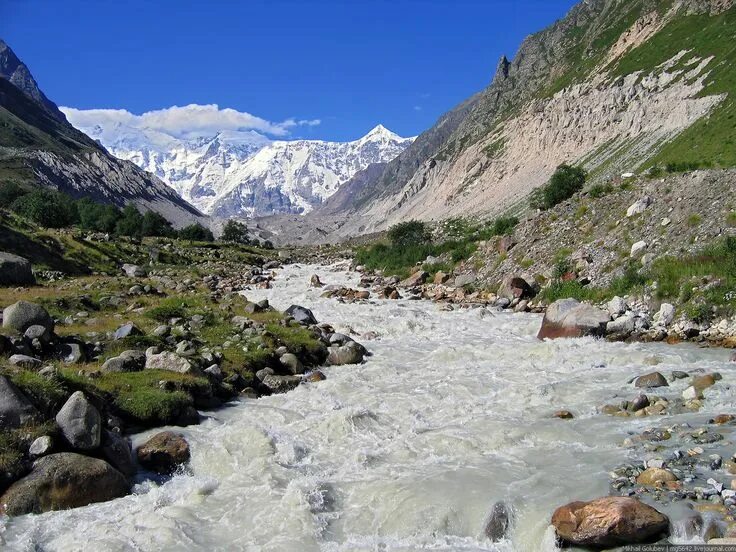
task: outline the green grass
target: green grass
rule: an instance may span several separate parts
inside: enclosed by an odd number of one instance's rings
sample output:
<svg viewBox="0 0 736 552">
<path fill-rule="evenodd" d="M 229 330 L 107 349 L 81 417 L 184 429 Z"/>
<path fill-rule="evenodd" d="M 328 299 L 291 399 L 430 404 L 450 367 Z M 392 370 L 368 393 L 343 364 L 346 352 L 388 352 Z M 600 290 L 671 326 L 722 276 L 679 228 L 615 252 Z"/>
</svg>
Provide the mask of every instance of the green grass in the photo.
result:
<svg viewBox="0 0 736 552">
<path fill-rule="evenodd" d="M 183 407 L 192 404 L 192 394 L 206 394 L 211 386 L 206 379 L 164 370 L 148 370 L 126 373 L 104 373 L 94 379 L 79 374 L 73 369 L 62 369 L 61 374 L 66 387 L 75 390 L 81 390 L 98 401 L 111 407 L 113 412 L 130 421 L 146 426 L 152 426 L 170 423 Z M 166 382 L 174 389 L 170 391 L 161 389 L 160 382 Z"/>
<path fill-rule="evenodd" d="M 733 96 L 736 89 L 736 7 L 716 16 L 702 15 L 681 16 L 676 18 L 652 38 L 622 57 L 613 69 L 614 75 L 624 75 L 639 71 L 649 71 L 675 56 L 680 50 L 689 50 L 686 59 L 696 56 L 702 58 L 715 56 L 705 70 L 710 73 L 701 96 L 728 94 L 727 98 L 719 104 L 709 116 L 701 119 L 665 146 L 652 161 L 653 165 L 678 165 L 727 167 L 736 165 L 736 100 Z"/>
</svg>

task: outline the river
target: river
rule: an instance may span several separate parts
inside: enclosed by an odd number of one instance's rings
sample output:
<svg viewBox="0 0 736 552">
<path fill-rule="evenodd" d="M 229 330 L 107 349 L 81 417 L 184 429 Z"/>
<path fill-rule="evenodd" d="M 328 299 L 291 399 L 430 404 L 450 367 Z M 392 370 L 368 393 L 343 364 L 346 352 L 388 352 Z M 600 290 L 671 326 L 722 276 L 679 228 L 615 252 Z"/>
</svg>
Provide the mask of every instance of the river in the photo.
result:
<svg viewBox="0 0 736 552">
<path fill-rule="evenodd" d="M 0 534 L 11 550 L 158 551 L 400 551 L 425 550 L 470 551 L 556 551 L 549 523 L 551 512 L 562 503 L 608 495 L 609 470 L 630 458 L 621 443 L 629 433 L 685 420 L 703 422 L 712 414 L 734 411 L 733 374 L 726 351 L 685 346 L 609 343 L 591 338 L 540 342 L 535 337 L 541 319 L 539 315 L 498 313 L 483 309 L 443 310 L 433 302 L 404 300 L 349 304 L 319 297 L 322 291 L 308 287 L 310 274 L 317 273 L 326 284 L 356 285 L 359 275 L 331 267 L 286 266 L 271 289 L 248 292 L 249 299 L 267 299 L 279 310 L 295 303 L 311 308 L 319 320 L 332 323 L 340 332 L 349 326 L 373 354 L 364 365 L 326 368 L 327 381 L 304 385 L 290 393 L 241 402 L 208 414 L 202 425 L 180 429 L 192 447 L 191 473 L 178 475 L 162 484 L 140 482 L 131 496 L 74 510 L 0 520 Z M 657 418 L 616 418 L 597 414 L 599 405 L 635 396 L 630 377 L 655 369 L 664 373 L 697 368 L 723 373 L 723 381 L 710 391 L 702 413 Z M 493 544 L 484 535 L 484 524 L 495 500 L 512 504 L 517 516 L 509 541 Z M 551 419 L 552 412 L 566 408 L 576 415 L 574 420 Z M 687 380 L 672 383 L 663 394 L 679 395 Z M 361 339 L 366 332 L 377 332 L 377 340 Z M 155 431 L 136 436 L 136 444 Z"/>
</svg>

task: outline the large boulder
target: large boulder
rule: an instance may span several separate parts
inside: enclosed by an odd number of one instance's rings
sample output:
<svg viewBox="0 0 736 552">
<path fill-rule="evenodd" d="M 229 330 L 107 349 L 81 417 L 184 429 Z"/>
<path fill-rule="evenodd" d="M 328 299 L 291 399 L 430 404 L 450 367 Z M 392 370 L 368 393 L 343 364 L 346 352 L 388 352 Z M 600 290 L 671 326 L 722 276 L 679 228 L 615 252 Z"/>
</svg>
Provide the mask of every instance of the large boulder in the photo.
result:
<svg viewBox="0 0 736 552">
<path fill-rule="evenodd" d="M 272 393 L 285 393 L 297 387 L 302 381 L 302 377 L 297 375 L 287 375 L 283 376 L 271 374 L 266 374 L 261 381 L 262 385 L 268 389 Z"/>
<path fill-rule="evenodd" d="M 146 356 L 145 352 L 134 350 L 126 350 L 116 357 L 112 357 L 104 362 L 101 369 L 106 372 L 134 372 L 143 370 L 146 363 Z"/>
<path fill-rule="evenodd" d="M 146 269 L 138 265 L 130 264 L 127 263 L 122 265 L 122 271 L 129 277 L 134 277 L 136 278 L 141 277 L 145 277 L 147 274 Z"/>
<path fill-rule="evenodd" d="M 23 333 L 30 327 L 36 325 L 45 326 L 51 333 L 54 328 L 54 321 L 46 310 L 39 305 L 25 301 L 19 301 L 6 307 L 3 312 L 3 327 L 9 328 L 19 333 Z"/>
<path fill-rule="evenodd" d="M 556 301 L 548 307 L 538 334 L 538 339 L 569 337 L 580 337 L 589 335 L 600 336 L 604 334 L 610 318 L 608 313 L 597 308 L 571 298 Z"/>
<path fill-rule="evenodd" d="M 188 444 L 182 435 L 169 431 L 165 431 L 156 434 L 139 447 L 136 452 L 139 463 L 145 468 L 157 473 L 166 474 L 173 473 L 178 467 L 187 463 L 190 458 L 190 449 Z"/>
<path fill-rule="evenodd" d="M 161 353 L 148 356 L 145 362 L 145 369 L 157 369 L 198 376 L 202 375 L 200 370 L 189 360 L 169 351 L 165 351 Z"/>
<path fill-rule="evenodd" d="M 667 517 L 655 509 L 633 498 L 625 497 L 605 497 L 587 502 L 576 501 L 558 508 L 553 514 L 551 522 L 563 544 L 583 547 L 606 548 L 654 541 L 669 531 L 669 521 Z"/>
<path fill-rule="evenodd" d="M 637 377 L 634 382 L 635 387 L 642 388 L 651 388 L 668 386 L 668 383 L 666 379 L 661 373 L 657 372 L 653 372 Z"/>
<path fill-rule="evenodd" d="M 332 346 L 328 348 L 328 355 L 327 360 L 328 364 L 335 366 L 353 364 L 360 364 L 363 360 L 367 352 L 365 347 L 354 341 L 349 341 L 341 346 Z"/>
<path fill-rule="evenodd" d="M 415 287 L 423 284 L 428 280 L 429 274 L 425 271 L 419 270 L 401 282 L 400 285 L 403 287 Z"/>
<path fill-rule="evenodd" d="M 74 453 L 58 453 L 42 457 L 35 462 L 31 473 L 13 484 L 0 498 L 0 512 L 12 516 L 81 507 L 93 503 L 107 501 L 126 495 L 129 491 L 129 485 L 125 477 L 106 462 L 102 460 Z"/>
<path fill-rule="evenodd" d="M 299 323 L 303 325 L 313 325 L 318 323 L 312 311 L 304 307 L 297 305 L 292 305 L 286 309 L 285 313 L 291 316 L 295 320 Z"/>
<path fill-rule="evenodd" d="M 0 430 L 13 429 L 34 421 L 39 417 L 39 413 L 36 409 L 25 396 L 9 379 L 4 376 L 0 376 Z"/>
<path fill-rule="evenodd" d="M 503 279 L 498 291 L 498 296 L 511 300 L 518 299 L 525 299 L 532 298 L 535 294 L 533 289 L 523 277 L 510 275 Z"/>
<path fill-rule="evenodd" d="M 485 527 L 485 535 L 493 542 L 498 542 L 504 539 L 508 538 L 508 534 L 512 519 L 512 510 L 503 502 L 496 502 L 493 507 L 489 518 Z"/>
<path fill-rule="evenodd" d="M 118 433 L 105 430 L 102 442 L 102 453 L 105 459 L 116 469 L 124 475 L 131 478 L 136 472 L 136 467 L 131 447 L 130 441 Z"/>
<path fill-rule="evenodd" d="M 91 450 L 100 446 L 101 440 L 102 421 L 99 412 L 87 399 L 83 392 L 78 391 L 72 394 L 56 416 L 56 420 L 65 438 L 73 448 L 84 450 Z"/>
<path fill-rule="evenodd" d="M 0 252 L 0 286 L 33 285 L 36 283 L 32 270 L 31 264 L 27 259 L 10 253 Z"/>
</svg>

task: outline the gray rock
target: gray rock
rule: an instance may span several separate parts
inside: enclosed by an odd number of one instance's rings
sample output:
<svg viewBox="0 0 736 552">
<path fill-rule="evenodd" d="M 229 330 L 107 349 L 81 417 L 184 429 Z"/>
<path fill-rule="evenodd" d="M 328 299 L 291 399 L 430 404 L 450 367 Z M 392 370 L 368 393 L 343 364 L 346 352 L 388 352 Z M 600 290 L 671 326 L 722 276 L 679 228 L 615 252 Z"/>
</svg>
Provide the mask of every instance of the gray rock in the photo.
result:
<svg viewBox="0 0 736 552">
<path fill-rule="evenodd" d="M 117 329 L 114 334 L 114 339 L 118 340 L 133 336 L 143 335 L 143 332 L 136 326 L 132 323 L 128 323 L 124 324 Z"/>
<path fill-rule="evenodd" d="M 171 327 L 167 325 L 161 325 L 157 327 L 152 332 L 154 336 L 159 337 L 165 338 L 171 334 Z"/>
<path fill-rule="evenodd" d="M 636 327 L 635 317 L 629 314 L 629 315 L 620 316 L 615 320 L 608 322 L 606 326 L 606 334 L 609 336 L 624 339 L 632 334 Z"/>
<path fill-rule="evenodd" d="M 420 270 L 411 275 L 399 283 L 403 287 L 415 287 L 423 284 L 428 280 L 429 275 L 426 271 Z"/>
<path fill-rule="evenodd" d="M 498 291 L 498 296 L 508 300 L 511 302 L 517 299 L 527 299 L 531 298 L 535 295 L 533 289 L 525 279 L 517 275 L 508 275 L 503 280 Z"/>
<path fill-rule="evenodd" d="M 466 274 L 460 274 L 454 277 L 454 287 L 463 287 L 469 285 L 473 283 L 477 280 L 477 276 L 472 273 Z"/>
<path fill-rule="evenodd" d="M 224 376 L 224 375 L 219 365 L 214 364 L 202 371 L 209 377 L 216 380 L 221 380 Z"/>
<path fill-rule="evenodd" d="M 630 253 L 630 258 L 634 259 L 638 259 L 644 256 L 645 253 L 648 246 L 647 242 L 642 240 L 637 242 L 632 245 Z"/>
<path fill-rule="evenodd" d="M 328 356 L 327 360 L 328 364 L 337 366 L 337 365 L 360 364 L 363 360 L 367 351 L 362 345 L 354 341 L 351 341 L 341 346 L 332 346 L 328 348 Z"/>
<path fill-rule="evenodd" d="M 599 336 L 603 334 L 610 319 L 608 313 L 597 308 L 571 298 L 555 301 L 547 309 L 538 335 L 538 339 L 568 337 L 580 337 L 590 335 Z"/>
<path fill-rule="evenodd" d="M 675 315 L 675 308 L 672 304 L 666 303 L 662 303 L 659 310 L 654 317 L 654 326 L 660 326 L 665 327 L 670 325 L 674 319 Z"/>
<path fill-rule="evenodd" d="M 86 360 L 86 355 L 84 349 L 80 344 L 72 342 L 63 343 L 58 346 L 58 357 L 66 364 L 75 364 L 83 362 Z"/>
<path fill-rule="evenodd" d="M 134 372 L 143 370 L 146 363 L 146 355 L 144 352 L 135 350 L 123 351 L 120 355 L 111 358 L 104 362 L 101 369 L 106 372 Z"/>
<path fill-rule="evenodd" d="M 133 476 L 136 472 L 136 468 L 130 441 L 126 438 L 115 432 L 105 430 L 102 445 L 102 453 L 105 459 L 117 470 L 127 477 Z"/>
<path fill-rule="evenodd" d="M 45 435 L 37 438 L 32 442 L 29 448 L 29 455 L 33 458 L 37 458 L 46 455 L 50 453 L 53 447 L 53 441 L 51 437 L 47 435 Z"/>
<path fill-rule="evenodd" d="M 122 271 L 129 277 L 145 277 L 147 274 L 146 269 L 138 265 L 130 264 L 125 263 L 122 267 Z"/>
<path fill-rule="evenodd" d="M 40 416 L 37 410 L 26 397 L 8 378 L 0 375 L 0 429 L 4 430 L 17 428 L 37 420 Z"/>
<path fill-rule="evenodd" d="M 0 252 L 0 286 L 30 285 L 34 285 L 36 281 L 32 271 L 31 263 L 27 259 L 10 253 Z"/>
<path fill-rule="evenodd" d="M 0 498 L 0 512 L 12 516 L 75 508 L 124 496 L 129 492 L 129 485 L 124 476 L 105 461 L 74 453 L 59 453 L 46 456 L 36 461 L 30 474 L 13 484 Z"/>
<path fill-rule="evenodd" d="M 285 367 L 290 373 L 295 375 L 304 373 L 304 367 L 297 357 L 293 354 L 288 352 L 281 355 L 279 359 L 281 365 Z"/>
<path fill-rule="evenodd" d="M 42 345 L 47 345 L 52 341 L 53 335 L 45 326 L 39 325 L 32 325 L 25 330 L 24 335 L 25 339 L 31 342 L 38 340 Z"/>
<path fill-rule="evenodd" d="M 498 502 L 493 505 L 490 516 L 485 527 L 485 535 L 493 542 L 498 542 L 508 537 L 509 529 L 512 521 L 513 513 L 511 509 L 503 502 Z"/>
<path fill-rule="evenodd" d="M 271 368 L 269 367 L 265 367 L 265 368 L 258 370 L 255 375 L 262 382 L 267 376 L 271 375 L 275 375 L 275 371 Z"/>
<path fill-rule="evenodd" d="M 618 296 L 616 296 L 607 303 L 607 309 L 611 317 L 615 319 L 619 317 L 625 313 L 628 307 L 626 300 Z"/>
<path fill-rule="evenodd" d="M 175 352 L 178 355 L 184 357 L 191 357 L 197 354 L 197 350 L 194 344 L 190 341 L 185 340 L 178 343 Z"/>
<path fill-rule="evenodd" d="M 665 378 L 661 373 L 657 372 L 653 372 L 637 377 L 634 383 L 635 387 L 642 388 L 653 388 L 658 387 L 669 386 Z"/>
<path fill-rule="evenodd" d="M 283 393 L 295 388 L 300 384 L 302 380 L 301 376 L 291 375 L 287 376 L 267 375 L 262 379 L 262 384 L 268 388 L 273 393 Z"/>
<path fill-rule="evenodd" d="M 19 333 L 23 333 L 30 327 L 36 325 L 44 326 L 48 330 L 52 332 L 54 328 L 54 324 L 53 320 L 45 309 L 37 304 L 24 301 L 19 301 L 3 309 L 3 327 L 9 328 Z"/>
<path fill-rule="evenodd" d="M 289 315 L 300 324 L 305 325 L 313 325 L 318 323 L 311 310 L 310 310 L 298 305 L 292 305 L 284 312 Z"/>
<path fill-rule="evenodd" d="M 644 212 L 653 202 L 652 198 L 648 196 L 644 196 L 633 204 L 627 209 L 626 217 L 631 217 Z"/>
<path fill-rule="evenodd" d="M 14 354 L 9 358 L 9 362 L 11 365 L 20 367 L 26 369 L 31 370 L 35 370 L 41 367 L 43 363 L 40 359 L 32 357 L 27 355 L 21 354 Z"/>
<path fill-rule="evenodd" d="M 101 440 L 102 421 L 98 411 L 87 399 L 83 392 L 77 390 L 67 401 L 56 416 L 56 420 L 65 438 L 73 448 L 84 450 L 91 450 L 99 447 Z"/>
<path fill-rule="evenodd" d="M 145 369 L 157 369 L 170 371 L 185 374 L 189 374 L 197 376 L 201 375 L 200 370 L 190 361 L 172 352 L 164 351 L 164 352 L 147 357 L 145 364 Z"/>
</svg>

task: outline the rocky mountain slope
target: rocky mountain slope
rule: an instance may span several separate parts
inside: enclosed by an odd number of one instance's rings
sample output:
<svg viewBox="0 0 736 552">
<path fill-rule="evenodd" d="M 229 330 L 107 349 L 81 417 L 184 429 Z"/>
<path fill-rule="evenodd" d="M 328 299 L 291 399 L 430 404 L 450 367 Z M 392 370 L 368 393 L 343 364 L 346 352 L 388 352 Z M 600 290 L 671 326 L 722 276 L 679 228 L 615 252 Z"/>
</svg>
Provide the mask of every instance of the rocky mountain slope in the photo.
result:
<svg viewBox="0 0 736 552">
<path fill-rule="evenodd" d="M 183 139 L 155 130 L 136 128 L 119 123 L 109 126 L 79 127 L 83 131 L 100 142 L 117 157 L 128 160 L 165 181 L 185 199 L 205 212 L 224 218 L 236 216 L 260 216 L 281 213 L 307 213 L 324 201 L 357 172 L 372 164 L 391 161 L 409 145 L 413 139 L 400 137 L 380 125 L 359 140 L 343 143 L 312 140 L 273 141 L 254 131 L 225 131 L 212 136 Z"/>
<path fill-rule="evenodd" d="M 141 170 L 133 164 L 115 158 L 97 143 L 71 125 L 61 111 L 42 92 L 28 69 L 5 43 L 0 40 L 0 178 L 31 186 L 42 186 L 59 190 L 76 197 L 90 197 L 98 201 L 120 205 L 133 203 L 145 210 L 151 209 L 160 213 L 177 226 L 188 224 L 203 216 L 161 181 Z"/>
<path fill-rule="evenodd" d="M 692 166 L 727 167 L 736 164 L 733 148 L 736 76 L 736 55 L 732 47 L 736 34 L 736 11 L 731 0 L 588 0 L 575 6 L 566 17 L 547 29 L 527 38 L 512 61 L 502 58 L 492 84 L 447 114 L 377 175 L 359 182 L 361 191 L 347 209 L 339 205 L 345 223 L 332 233 L 340 237 L 379 230 L 399 221 L 414 218 L 428 220 L 468 214 L 487 215 L 520 208 L 531 191 L 545 182 L 557 166 L 564 162 L 582 165 L 590 171 L 592 184 L 622 173 L 641 171 L 654 164 L 687 163 Z M 328 201 L 324 212 L 335 215 Z M 321 223 L 318 212 L 313 223 Z"/>
</svg>

